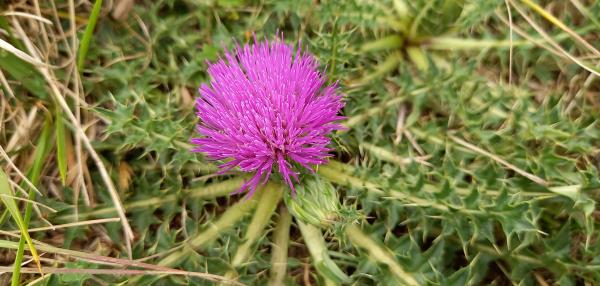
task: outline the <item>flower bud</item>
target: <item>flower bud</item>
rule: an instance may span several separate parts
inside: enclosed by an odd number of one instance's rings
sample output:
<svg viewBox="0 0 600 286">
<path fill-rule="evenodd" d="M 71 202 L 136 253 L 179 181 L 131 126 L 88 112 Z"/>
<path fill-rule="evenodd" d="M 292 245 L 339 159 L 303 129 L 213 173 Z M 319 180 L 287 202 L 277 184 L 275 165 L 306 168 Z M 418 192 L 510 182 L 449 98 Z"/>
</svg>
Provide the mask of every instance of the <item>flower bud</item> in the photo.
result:
<svg viewBox="0 0 600 286">
<path fill-rule="evenodd" d="M 328 227 L 338 220 L 341 207 L 338 196 L 337 191 L 330 182 L 315 175 L 311 175 L 304 178 L 297 187 L 295 195 L 288 192 L 285 193 L 285 202 L 290 212 L 295 218 L 300 220 L 305 223 L 320 227 Z"/>
</svg>

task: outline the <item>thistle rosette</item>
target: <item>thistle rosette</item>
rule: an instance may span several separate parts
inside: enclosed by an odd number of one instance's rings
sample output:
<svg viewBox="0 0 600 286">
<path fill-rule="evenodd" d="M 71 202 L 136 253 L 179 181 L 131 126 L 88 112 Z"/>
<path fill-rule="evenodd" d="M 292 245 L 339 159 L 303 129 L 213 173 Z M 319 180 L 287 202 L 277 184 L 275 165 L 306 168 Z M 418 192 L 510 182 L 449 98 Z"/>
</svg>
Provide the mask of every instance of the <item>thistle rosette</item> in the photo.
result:
<svg viewBox="0 0 600 286">
<path fill-rule="evenodd" d="M 225 50 L 225 57 L 214 63 L 209 63 L 208 72 L 211 78 L 210 84 L 202 84 L 199 90 L 200 96 L 196 101 L 197 114 L 200 120 L 197 129 L 201 137 L 192 139 L 192 143 L 196 145 L 193 151 L 205 153 L 210 159 L 223 162 L 219 167 L 221 173 L 236 167 L 243 171 L 255 174 L 240 188 L 239 193 L 248 190 L 249 197 L 254 193 L 259 184 L 265 184 L 273 171 L 277 171 L 295 194 L 292 178 L 298 183 L 298 166 L 311 171 L 313 166 L 325 163 L 331 150 L 328 146 L 331 140 L 328 136 L 331 132 L 342 128 L 338 121 L 344 118 L 338 115 L 344 104 L 335 84 L 327 85 L 325 77 L 318 71 L 318 64 L 313 56 L 292 45 L 285 44 L 280 37 L 271 42 L 265 41 L 237 47 L 234 51 Z"/>
</svg>

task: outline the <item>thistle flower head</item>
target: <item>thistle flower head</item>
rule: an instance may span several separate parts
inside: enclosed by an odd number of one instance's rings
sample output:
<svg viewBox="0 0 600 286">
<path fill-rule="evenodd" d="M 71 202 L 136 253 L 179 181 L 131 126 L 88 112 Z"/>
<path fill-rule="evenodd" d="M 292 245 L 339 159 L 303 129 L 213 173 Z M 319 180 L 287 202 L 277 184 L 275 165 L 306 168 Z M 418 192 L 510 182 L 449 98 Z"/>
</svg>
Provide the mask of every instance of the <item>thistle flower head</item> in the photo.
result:
<svg viewBox="0 0 600 286">
<path fill-rule="evenodd" d="M 267 181 L 273 171 L 278 172 L 291 189 L 295 192 L 291 177 L 298 181 L 297 165 L 309 170 L 315 165 L 325 163 L 330 149 L 326 146 L 331 142 L 327 135 L 334 130 L 342 128 L 338 121 L 343 118 L 337 114 L 343 106 L 342 97 L 336 92 L 336 85 L 326 85 L 326 80 L 318 70 L 318 64 L 312 56 L 291 45 L 286 45 L 281 37 L 273 41 L 256 42 L 252 45 L 239 46 L 233 51 L 225 51 L 225 58 L 209 64 L 208 73 L 211 78 L 210 84 L 203 84 L 199 90 L 200 96 L 196 101 L 197 114 L 200 119 L 197 129 L 202 137 L 191 139 L 196 146 L 194 151 L 204 153 L 213 160 L 221 160 L 225 163 L 220 165 L 221 173 L 237 166 L 243 171 L 253 173 L 253 177 L 244 184 L 239 191 L 249 190 L 249 195 L 253 194 L 259 184 Z"/>
</svg>

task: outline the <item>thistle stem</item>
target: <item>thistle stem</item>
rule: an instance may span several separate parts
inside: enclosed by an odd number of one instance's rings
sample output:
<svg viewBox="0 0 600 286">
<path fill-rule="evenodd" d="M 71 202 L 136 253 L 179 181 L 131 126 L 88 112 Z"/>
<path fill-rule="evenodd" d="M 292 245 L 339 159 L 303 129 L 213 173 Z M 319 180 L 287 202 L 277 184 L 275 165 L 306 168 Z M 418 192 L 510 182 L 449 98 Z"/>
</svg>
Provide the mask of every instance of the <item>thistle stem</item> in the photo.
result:
<svg viewBox="0 0 600 286">
<path fill-rule="evenodd" d="M 526 41 L 517 41 L 511 42 L 507 40 L 483 39 L 475 39 L 444 37 L 437 37 L 426 40 L 428 41 L 422 46 L 426 49 L 431 50 L 469 50 L 473 49 L 478 50 L 493 48 L 510 48 L 511 46 L 515 47 L 530 47 L 534 46 L 532 42 Z"/>
<path fill-rule="evenodd" d="M 379 187 L 379 186 L 375 184 L 350 175 L 344 172 L 339 169 L 333 168 L 327 165 L 321 165 L 318 170 L 318 174 L 331 181 L 337 184 L 350 187 L 359 188 L 364 188 L 371 192 L 376 194 L 383 195 L 384 193 Z"/>
<path fill-rule="evenodd" d="M 286 207 L 282 206 L 279 210 L 279 218 L 273 236 L 273 244 L 271 252 L 271 276 L 268 285 L 272 286 L 283 285 L 287 269 L 288 250 L 291 221 L 291 216 Z"/>
<path fill-rule="evenodd" d="M 259 201 L 255 212 L 244 236 L 242 244 L 238 248 L 232 260 L 232 269 L 226 273 L 225 277 L 232 278 L 236 275 L 235 269 L 241 266 L 247 261 L 251 253 L 251 249 L 264 232 L 264 230 L 269 223 L 270 219 L 276 208 L 282 196 L 283 191 L 283 186 L 279 184 L 269 183 L 261 192 Z"/>
<path fill-rule="evenodd" d="M 400 264 L 395 260 L 391 251 L 387 248 L 381 245 L 364 233 L 362 231 L 359 227 L 353 224 L 348 224 L 345 231 L 348 238 L 355 247 L 365 249 L 373 261 L 377 261 L 386 265 L 389 267 L 391 273 L 402 282 L 402 285 L 419 285 L 419 284 L 413 275 L 404 270 Z"/>
<path fill-rule="evenodd" d="M 201 249 L 205 247 L 218 238 L 221 233 L 232 227 L 248 213 L 256 204 L 256 197 L 249 200 L 242 200 L 227 209 L 215 222 L 210 224 L 200 233 L 194 238 L 186 242 L 187 246 L 180 250 L 172 253 L 160 261 L 158 265 L 165 266 L 170 266 L 175 264 L 187 255 L 190 248 L 194 250 Z"/>
<path fill-rule="evenodd" d="M 399 49 L 404 45 L 404 38 L 399 35 L 393 35 L 389 36 L 364 44 L 361 49 L 364 52 L 372 52 L 384 50 Z"/>
<path fill-rule="evenodd" d="M 348 276 L 333 262 L 328 253 L 326 244 L 322 233 L 320 229 L 312 225 L 304 223 L 297 219 L 296 222 L 301 232 L 307 247 L 313 260 L 313 264 L 318 272 L 325 280 L 325 285 L 339 285 L 350 280 Z"/>
<path fill-rule="evenodd" d="M 190 199 L 202 199 L 206 200 L 228 195 L 242 186 L 246 177 L 237 177 L 228 180 L 209 184 L 204 186 L 183 190 L 183 197 Z M 177 200 L 178 196 L 174 194 L 160 196 L 146 199 L 134 201 L 130 203 L 125 203 L 124 205 L 127 210 L 139 209 L 163 205 Z M 84 219 L 92 217 L 101 217 L 118 213 L 114 207 L 106 207 L 83 213 L 79 213 L 79 218 Z M 57 217 L 56 220 L 69 222 L 75 219 L 75 214 L 67 214 L 62 216 Z"/>
<path fill-rule="evenodd" d="M 408 58 L 415 64 L 419 71 L 426 72 L 429 68 L 429 61 L 424 51 L 419 47 L 411 46 L 413 47 L 408 47 L 406 50 Z"/>
</svg>

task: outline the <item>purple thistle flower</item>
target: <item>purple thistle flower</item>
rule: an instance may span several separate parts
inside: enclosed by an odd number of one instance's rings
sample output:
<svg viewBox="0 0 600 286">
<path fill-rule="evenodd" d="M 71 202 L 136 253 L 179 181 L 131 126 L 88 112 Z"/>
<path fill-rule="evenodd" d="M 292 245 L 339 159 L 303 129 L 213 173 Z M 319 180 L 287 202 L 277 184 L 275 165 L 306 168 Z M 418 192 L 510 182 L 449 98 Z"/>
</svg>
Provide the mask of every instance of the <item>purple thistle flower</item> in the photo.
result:
<svg viewBox="0 0 600 286">
<path fill-rule="evenodd" d="M 220 166 L 220 174 L 237 166 L 243 171 L 255 173 L 253 177 L 244 184 L 238 192 L 249 190 L 248 197 L 253 194 L 259 183 L 265 184 L 274 168 L 291 188 L 295 192 L 290 176 L 298 182 L 298 174 L 293 166 L 293 162 L 311 171 L 311 166 L 325 163 L 331 149 L 326 146 L 330 143 L 329 133 L 342 128 L 338 121 L 344 117 L 336 115 L 344 105 L 342 98 L 336 91 L 336 84 L 326 86 L 324 76 L 317 70 L 318 64 L 312 56 L 291 45 L 286 45 L 280 37 L 270 43 L 266 41 L 242 47 L 238 45 L 234 52 L 226 51 L 225 58 L 209 64 L 208 73 L 212 78 L 210 85 L 204 84 L 199 89 L 200 97 L 196 99 L 197 116 L 201 119 L 197 129 L 202 137 L 191 139 L 198 146 L 192 151 L 206 153 L 212 160 L 225 160 Z"/>
</svg>

